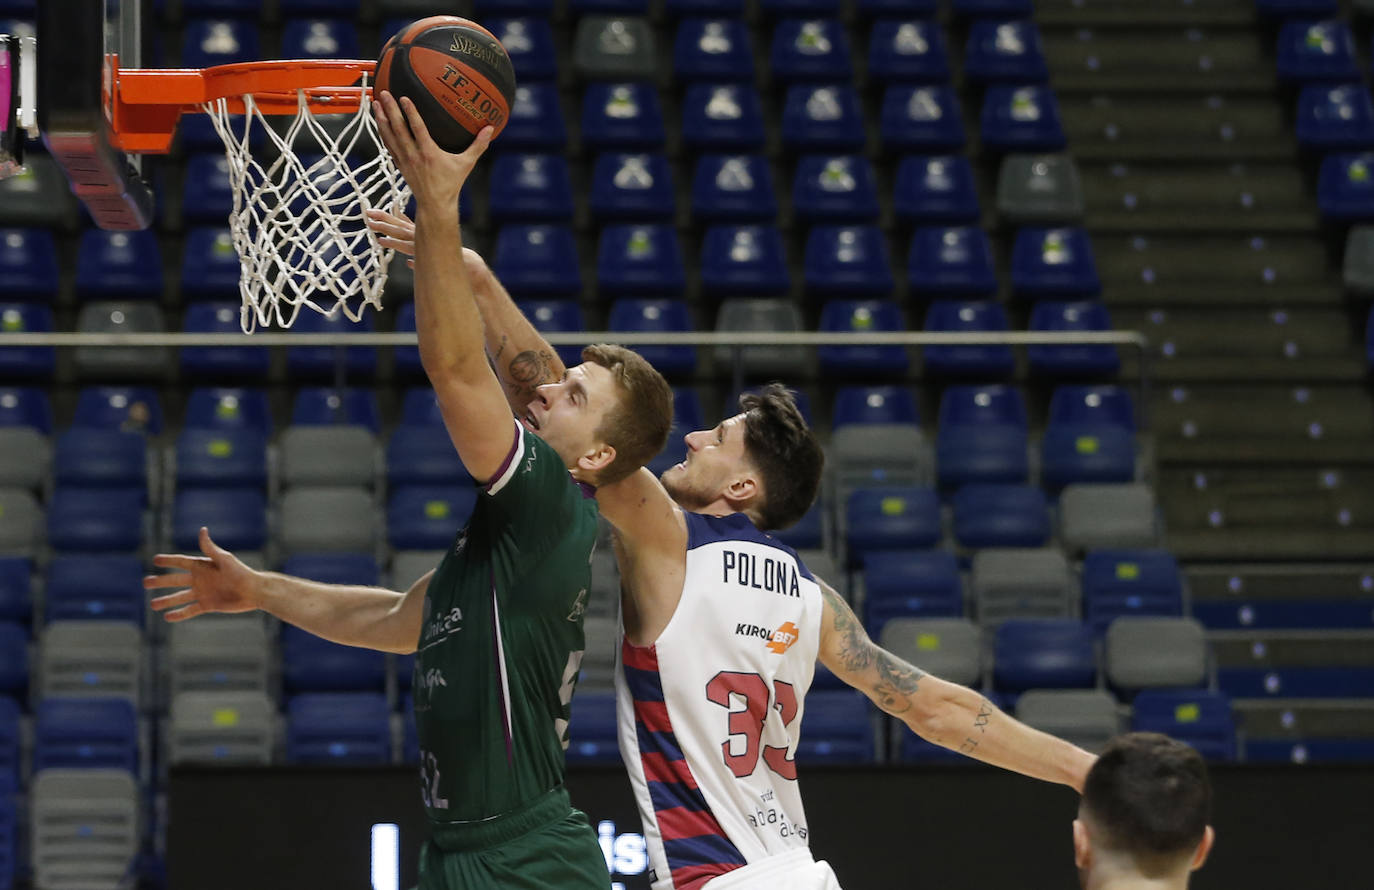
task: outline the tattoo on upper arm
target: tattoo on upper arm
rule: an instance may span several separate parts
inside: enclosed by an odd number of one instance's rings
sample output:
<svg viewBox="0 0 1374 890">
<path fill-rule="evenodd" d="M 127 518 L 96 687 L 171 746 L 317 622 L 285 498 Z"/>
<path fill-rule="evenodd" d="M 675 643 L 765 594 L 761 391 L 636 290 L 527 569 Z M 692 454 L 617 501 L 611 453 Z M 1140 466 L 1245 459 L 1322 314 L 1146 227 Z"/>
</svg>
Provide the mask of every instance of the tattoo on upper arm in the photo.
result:
<svg viewBox="0 0 1374 890">
<path fill-rule="evenodd" d="M 507 366 L 508 385 L 515 395 L 527 398 L 533 397 L 536 389 L 543 384 L 553 382 L 553 372 L 552 367 L 553 355 L 546 351 L 526 350 L 516 355 Z"/>
<path fill-rule="evenodd" d="M 995 707 L 984 697 L 980 703 L 980 707 L 973 726 L 979 733 L 978 737 L 968 736 L 958 750 L 960 753 L 971 754 L 978 746 L 993 713 Z"/>
<path fill-rule="evenodd" d="M 919 681 L 925 676 L 924 672 L 871 643 L 869 644 L 875 652 L 876 666 L 880 679 L 873 687 L 873 692 L 880 707 L 889 714 L 896 715 L 903 713 L 911 708 L 910 696 L 918 691 Z"/>
<path fill-rule="evenodd" d="M 848 605 L 835 591 L 823 585 L 820 590 L 834 612 L 833 629 L 837 632 L 840 643 L 840 655 L 847 670 L 852 671 L 862 670 L 872 665 L 874 646 L 855 615 Z"/>
</svg>

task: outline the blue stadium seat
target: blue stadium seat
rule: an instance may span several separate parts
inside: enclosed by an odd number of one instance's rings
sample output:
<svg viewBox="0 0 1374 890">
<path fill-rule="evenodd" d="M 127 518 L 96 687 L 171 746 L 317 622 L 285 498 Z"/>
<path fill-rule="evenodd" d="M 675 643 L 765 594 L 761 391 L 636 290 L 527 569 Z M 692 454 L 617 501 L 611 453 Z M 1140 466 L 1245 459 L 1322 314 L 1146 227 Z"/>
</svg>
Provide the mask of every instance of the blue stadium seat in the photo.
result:
<svg viewBox="0 0 1374 890">
<path fill-rule="evenodd" d="M 542 152 L 559 151 L 566 146 L 568 138 L 567 130 L 557 86 L 553 83 L 532 82 L 518 84 L 506 123 L 496 149 L 529 152 Z"/>
<path fill-rule="evenodd" d="M 593 167 L 589 204 L 591 213 L 596 222 L 619 221 L 670 221 L 676 209 L 676 192 L 666 154 L 648 154 L 606 153 L 598 156 Z"/>
<path fill-rule="evenodd" d="M 1181 616 L 1183 612 L 1183 580 L 1177 561 L 1168 551 L 1156 549 L 1134 550 L 1092 550 L 1085 555 L 1082 568 L 1083 610 L 1085 620 L 1100 636 L 1115 618 L 1127 616 Z"/>
<path fill-rule="evenodd" d="M 293 554 L 282 563 L 282 573 L 326 584 L 377 587 L 380 583 L 380 568 L 373 554 L 357 552 L 315 553 Z"/>
<path fill-rule="evenodd" d="M 17 701 L 11 697 L 0 694 L 0 823 L 12 823 L 7 825 L 0 824 L 0 887 L 8 888 L 13 885 L 5 883 L 9 875 L 4 869 L 13 866 L 13 823 L 14 815 L 12 794 L 19 784 L 22 731 L 20 709 Z M 12 641 L 0 631 L 0 636 L 6 644 Z M 7 836 L 10 846 L 6 847 L 3 842 Z"/>
<path fill-rule="evenodd" d="M 802 721 L 801 737 L 796 750 L 796 759 L 803 764 L 827 763 L 846 764 L 872 763 L 875 757 L 873 724 L 867 698 L 855 689 L 815 691 L 806 696 L 806 706 Z M 785 716 L 787 708 L 783 703 L 782 707 Z"/>
<path fill-rule="evenodd" d="M 49 397 L 45 390 L 35 387 L 18 387 L 6 386 L 0 388 L 0 426 L 30 426 L 47 436 L 52 430 L 52 409 Z"/>
<path fill-rule="evenodd" d="M 761 100 L 756 89 L 749 85 L 694 83 L 686 88 L 682 102 L 682 130 L 684 146 L 694 151 L 755 151 L 764 148 L 766 136 Z"/>
<path fill-rule="evenodd" d="M 222 429 L 246 429 L 259 431 L 265 436 L 271 434 L 273 423 L 266 392 L 260 389 L 247 388 L 201 387 L 192 390 L 188 397 L 184 424 L 185 428 Z"/>
<path fill-rule="evenodd" d="M 877 552 L 917 550 L 930 548 L 939 543 L 942 533 L 939 498 L 933 489 L 912 486 L 857 489 L 849 493 L 845 507 L 845 536 L 849 564 L 855 567 L 866 565 L 868 557 Z"/>
<path fill-rule="evenodd" d="M 292 18 L 284 22 L 281 37 L 281 58 L 292 59 L 350 59 L 361 57 L 357 29 L 353 21 L 341 19 L 307 18 Z M 344 11 L 337 6 L 327 5 L 320 13 L 337 14 Z"/>
<path fill-rule="evenodd" d="M 300 389 L 295 397 L 291 420 L 292 424 L 313 425 L 348 424 L 364 426 L 376 434 L 380 432 L 380 416 L 376 390 L 350 387 L 341 391 L 330 387 L 305 387 Z"/>
<path fill-rule="evenodd" d="M 859 377 L 882 378 L 903 375 L 907 370 L 910 362 L 907 350 L 901 346 L 830 345 L 818 347 L 817 352 L 822 373 L 839 377 Z M 830 300 L 822 306 L 819 330 L 823 332 L 856 332 L 869 333 L 907 330 L 896 302 L 876 300 Z"/>
<path fill-rule="evenodd" d="M 475 487 L 456 484 L 443 486 L 411 486 L 394 489 L 391 493 L 387 508 L 387 533 L 391 546 L 398 550 L 432 550 L 445 549 L 452 545 L 457 533 L 467 522 L 475 506 L 478 493 Z"/>
<path fill-rule="evenodd" d="M 1056 228 L 1024 227 L 1016 232 L 1012 252 L 1011 273 L 1012 291 L 1016 296 L 1032 298 L 1094 296 L 1100 293 L 1101 285 L 1089 236 L 1083 228 Z"/>
<path fill-rule="evenodd" d="M 811 549 L 820 549 L 825 546 L 825 528 L 824 517 L 827 507 L 818 500 L 797 523 L 787 529 L 775 530 L 769 534 L 786 545 L 798 550 Z"/>
<path fill-rule="evenodd" d="M 229 230 L 217 227 L 194 227 L 189 230 L 185 242 L 180 277 L 182 298 L 186 300 L 217 299 L 234 299 L 238 298 L 242 267 Z"/>
<path fill-rule="evenodd" d="M 1374 103 L 1371 99 L 1368 88 L 1361 84 L 1336 86 L 1313 84 L 1304 87 L 1299 95 L 1297 111 L 1297 136 L 1300 147 L 1312 150 L 1347 150 L 1374 147 Z"/>
<path fill-rule="evenodd" d="M 171 515 L 171 546 L 184 551 L 198 551 L 198 533 L 201 526 L 207 527 L 216 543 L 228 550 L 259 550 L 265 546 L 267 539 L 267 504 L 263 491 L 244 489 L 185 489 L 177 492 L 173 501 Z"/>
<path fill-rule="evenodd" d="M 965 485 L 957 490 L 952 499 L 954 536 L 961 546 L 971 548 L 994 547 L 1040 547 L 1047 543 L 1051 535 L 1051 525 L 1047 501 L 1043 490 L 1033 486 L 997 483 L 987 484 L 974 483 Z"/>
<path fill-rule="evenodd" d="M 80 698 L 55 697 L 42 699 L 34 710 L 33 771 L 58 768 L 99 769 L 122 769 L 139 774 L 139 735 L 137 715 L 131 700 L 116 697 L 84 699 Z"/>
<path fill-rule="evenodd" d="M 920 425 L 919 414 L 915 399 L 910 389 L 898 386 L 844 386 L 837 389 L 832 414 L 832 430 L 848 424 L 873 424 L 888 423 Z"/>
<path fill-rule="evenodd" d="M 577 15 L 588 13 L 602 13 L 641 16 L 647 15 L 649 11 L 649 0 L 567 0 L 569 10 Z"/>
<path fill-rule="evenodd" d="M 942 488 L 952 488 L 975 482 L 1002 483 L 1023 483 L 1029 473 L 1026 408 L 1020 392 L 1011 387 L 1000 385 L 956 385 L 945 388 L 941 401 L 936 445 L 938 477 Z"/>
<path fill-rule="evenodd" d="M 415 485 L 420 486 L 446 486 L 471 479 L 446 428 L 442 425 L 435 426 L 401 425 L 395 429 L 386 449 L 386 476 L 388 486 L 392 488 Z"/>
<path fill-rule="evenodd" d="M 877 226 L 830 226 L 818 225 L 811 229 L 806 239 L 804 267 L 805 287 L 808 294 L 817 297 L 890 297 L 895 286 L 885 237 Z"/>
<path fill-rule="evenodd" d="M 492 16 L 527 15 L 546 18 L 552 14 L 554 6 L 553 0 L 475 0 L 472 10 L 482 16 L 479 20 Z"/>
<path fill-rule="evenodd" d="M 236 347 L 232 346 L 212 347 L 197 346 L 180 349 L 180 366 L 183 377 L 189 380 L 262 380 L 269 373 L 271 354 L 266 348 L 248 346 Z M 187 333 L 241 333 L 241 306 L 232 301 L 191 303 L 185 309 L 182 329 Z"/>
<path fill-rule="evenodd" d="M 797 164 L 792 193 L 793 214 L 799 223 L 840 222 L 866 223 L 876 221 L 880 214 L 876 178 L 871 163 L 862 155 L 832 156 L 808 155 L 800 158 Z"/>
<path fill-rule="evenodd" d="M 1115 376 L 1120 368 L 1120 361 L 1116 348 L 1110 345 L 1070 345 L 1060 346 L 1040 345 L 1027 347 L 1028 366 L 1032 375 L 1058 378 Z M 1088 300 L 1071 302 L 1039 302 L 1033 307 L 1028 330 L 1040 332 L 1111 331 L 1113 327 L 1106 307 L 1099 302 Z"/>
<path fill-rule="evenodd" d="M 1139 693 L 1132 702 L 1131 730 L 1159 732 L 1191 745 L 1207 759 L 1213 761 L 1229 761 L 1235 759 L 1235 727 L 1229 698 L 1222 694 L 1206 690 L 1145 690 Z"/>
<path fill-rule="evenodd" d="M 755 75 L 755 63 L 747 26 L 743 20 L 728 18 L 707 19 L 689 18 L 678 23 L 674 39 L 673 67 L 676 81 L 683 84 L 695 81 L 752 83 Z"/>
<path fill-rule="evenodd" d="M 988 83 L 1039 83 L 1048 80 L 1048 68 L 1038 30 L 1033 22 L 1026 20 L 1011 21 L 977 20 L 970 26 L 964 59 L 964 74 L 970 81 Z"/>
<path fill-rule="evenodd" d="M 393 348 L 393 371 L 398 378 L 407 379 L 422 379 L 424 374 L 418 346 L 399 346 Z M 394 321 L 394 332 L 417 332 L 414 303 L 404 303 L 398 308 Z"/>
<path fill-rule="evenodd" d="M 952 12 L 960 17 L 1017 16 L 1033 16 L 1034 8 L 1032 0 L 952 0 Z"/>
<path fill-rule="evenodd" d="M 77 552 L 129 552 L 138 550 L 143 541 L 143 508 L 144 492 L 73 488 L 57 488 L 48 507 L 48 542 L 55 550 Z"/>
<path fill-rule="evenodd" d="M 486 23 L 488 29 L 503 45 L 511 59 L 517 82 L 547 81 L 556 79 L 558 72 L 556 51 L 550 22 L 545 18 L 533 16 L 504 19 L 495 19 Z"/>
<path fill-rule="evenodd" d="M 1242 595 L 1220 600 L 1195 601 L 1190 609 L 1191 615 L 1212 630 L 1284 629 L 1345 629 L 1374 627 L 1374 609 L 1367 598 L 1332 599 L 1297 596 L 1288 599 L 1252 598 Z"/>
<path fill-rule="evenodd" d="M 620 299 L 611 304 L 607 326 L 608 330 L 632 332 L 689 332 L 695 329 L 685 302 L 677 300 L 649 299 Z M 690 375 L 696 368 L 697 357 L 695 346 L 677 346 L 641 345 L 633 348 L 662 373 L 670 377 Z"/>
<path fill-rule="evenodd" d="M 180 119 L 176 131 L 176 137 L 185 152 L 194 152 L 212 150 L 223 150 L 224 146 L 223 139 L 218 133 L 209 115 L 201 112 L 185 112 Z M 262 127 L 254 124 L 249 131 L 249 142 L 253 149 L 263 148 L 267 138 Z M 243 115 L 230 115 L 230 130 L 241 137 L 245 127 Z"/>
<path fill-rule="evenodd" d="M 774 19 L 786 17 L 816 17 L 825 16 L 838 17 L 841 11 L 841 0 L 758 0 L 759 11 L 768 19 Z"/>
<path fill-rule="evenodd" d="M 1338 0 L 1255 0 L 1255 9 L 1258 14 L 1266 18 L 1286 19 L 1297 16 L 1310 19 L 1337 15 L 1341 9 Z"/>
<path fill-rule="evenodd" d="M 240 488 L 265 489 L 268 475 L 267 439 L 264 432 L 254 429 L 220 429 L 187 427 L 178 435 L 175 446 L 175 478 L 178 488 Z"/>
<path fill-rule="evenodd" d="M 1321 161 L 1318 178 L 1318 204 L 1324 218 L 1333 222 L 1368 220 L 1374 219 L 1374 158 L 1374 152 L 1356 154 L 1329 154 Z"/>
<path fill-rule="evenodd" d="M 571 719 L 568 731 L 570 743 L 566 751 L 567 762 L 571 764 L 616 764 L 620 762 L 617 725 L 616 696 L 613 691 L 583 690 L 576 693 L 571 706 Z"/>
<path fill-rule="evenodd" d="M 1367 764 L 1374 760 L 1374 740 L 1361 738 L 1304 738 L 1261 739 L 1249 738 L 1245 744 L 1245 762 L 1250 763 L 1283 763 L 1300 764 L 1323 763 L 1348 763 Z"/>
<path fill-rule="evenodd" d="M 148 481 L 148 455 L 146 438 L 142 434 L 120 430 L 74 427 L 57 436 L 54 452 L 53 475 L 58 486 L 132 490 L 146 496 Z"/>
<path fill-rule="evenodd" d="M 962 151 L 966 140 L 960 101 L 953 88 L 946 85 L 894 85 L 884 91 L 880 113 L 880 137 L 884 150 L 890 153 Z"/>
<path fill-rule="evenodd" d="M 386 668 L 385 654 L 379 651 L 337 644 L 290 625 L 283 625 L 281 638 L 283 683 L 289 692 L 310 692 L 380 690 L 384 687 Z"/>
<path fill-rule="evenodd" d="M 1128 392 L 1116 387 L 1065 387 L 1055 390 L 1041 449 L 1041 483 L 1053 492 L 1071 483 L 1125 483 L 1135 480 L 1136 446 L 1132 404 Z"/>
<path fill-rule="evenodd" d="M 444 428 L 444 422 L 434 393 L 429 385 L 406 388 L 402 401 L 401 426 L 415 426 Z"/>
<path fill-rule="evenodd" d="M 150 387 L 110 386 L 83 387 L 79 392 L 72 426 L 120 429 L 158 435 L 163 429 L 163 412 L 157 391 Z"/>
<path fill-rule="evenodd" d="M 790 19 L 778 23 L 774 30 L 770 54 L 772 75 L 776 82 L 814 81 L 851 82 L 853 75 L 849 43 L 841 23 L 835 19 Z"/>
<path fill-rule="evenodd" d="M 1221 667 L 1217 669 L 1216 683 L 1221 691 L 1236 698 L 1374 698 L 1374 668 L 1363 666 L 1322 666 L 1318 667 L 1268 666 L 1250 667 Z"/>
<path fill-rule="evenodd" d="M 668 16 L 673 19 L 691 16 L 715 16 L 723 18 L 741 18 L 745 13 L 745 0 L 664 0 L 663 7 Z"/>
<path fill-rule="evenodd" d="M 183 29 L 181 51 L 181 65 L 190 68 L 202 68 L 237 62 L 251 61 L 261 58 L 259 34 L 256 23 L 224 19 L 202 19 L 187 21 Z"/>
<path fill-rule="evenodd" d="M 1034 85 L 1007 85 L 997 84 L 989 87 L 985 93 L 981 116 L 981 139 L 985 149 L 1009 152 L 1055 151 L 1064 148 L 1066 140 L 1055 94 L 1048 86 Z"/>
<path fill-rule="evenodd" d="M 1017 692 L 1038 688 L 1088 688 L 1094 686 L 1097 670 L 1094 648 L 1094 636 L 1090 627 L 1074 619 L 1007 620 L 996 628 L 994 640 L 994 681 L 999 690 Z"/>
<path fill-rule="evenodd" d="M 143 626 L 146 609 L 146 600 L 141 583 L 143 568 L 138 557 L 127 555 L 60 554 L 52 559 L 47 571 L 45 589 L 45 618 L 47 622 L 72 619 L 121 620 Z"/>
<path fill-rule="evenodd" d="M 312 380 L 333 380 L 336 373 L 338 347 L 324 346 L 292 346 L 286 350 L 287 373 L 290 378 L 297 381 Z M 345 334 L 371 332 L 375 330 L 375 314 L 364 311 L 357 323 L 348 319 L 341 310 L 336 310 L 332 317 L 313 310 L 306 310 L 299 313 L 292 329 L 304 333 Z M 350 347 L 344 347 L 343 365 L 345 374 L 352 379 L 371 379 L 376 370 L 377 352 L 375 347 Z"/>
<path fill-rule="evenodd" d="M 320 692 L 294 696 L 288 701 L 286 727 L 286 758 L 289 763 L 342 765 L 385 764 L 391 762 L 391 741 L 390 714 L 384 694 L 373 692 Z"/>
<path fill-rule="evenodd" d="M 967 157 L 960 155 L 908 156 L 903 158 L 898 167 L 893 197 L 894 212 L 898 218 L 921 224 L 946 223 L 978 223 L 981 213 L 972 167 Z"/>
<path fill-rule="evenodd" d="M 875 82 L 947 83 L 950 77 L 949 54 L 941 27 L 935 22 L 910 19 L 880 18 L 873 22 L 870 34 L 868 61 L 868 75 Z M 901 14 L 910 14 L 897 10 L 892 10 Z"/>
<path fill-rule="evenodd" d="M 631 296 L 651 296 L 678 297 L 685 291 L 686 273 L 680 246 L 674 228 L 663 224 L 618 224 L 604 227 L 599 240 L 597 259 L 597 277 L 600 294 L 604 297 Z"/>
<path fill-rule="evenodd" d="M 517 305 L 525 315 L 541 333 L 578 332 L 586 330 L 585 321 L 581 307 L 574 299 L 560 300 L 518 301 Z M 581 346 L 574 345 L 554 347 L 566 367 L 573 367 L 581 363 Z"/>
<path fill-rule="evenodd" d="M 54 375 L 56 364 L 55 348 L 38 346 L 18 347 L 0 345 L 0 378 L 7 380 L 46 380 Z M 51 333 L 54 327 L 54 311 L 46 304 L 0 303 L 0 344 L 6 334 L 37 333 Z"/>
<path fill-rule="evenodd" d="M 745 297 L 761 297 L 785 295 L 791 290 L 791 280 L 781 233 L 775 226 L 711 226 L 703 235 L 700 262 L 701 286 L 705 293 L 730 293 Z"/>
<path fill-rule="evenodd" d="M 673 424 L 665 448 L 646 465 L 656 476 L 660 476 L 664 471 L 685 459 L 687 454 L 687 448 L 683 437 L 688 433 L 705 427 L 702 417 L 700 401 L 695 390 L 685 387 L 674 387 Z"/>
<path fill-rule="evenodd" d="M 490 195 L 488 204 L 489 214 L 493 222 L 520 221 L 539 221 L 566 222 L 571 220 L 574 210 L 574 202 L 567 160 L 560 154 L 503 153 L 497 156 L 490 167 Z"/>
<path fill-rule="evenodd" d="M 583 96 L 581 119 L 582 140 L 587 150 L 662 150 L 666 140 L 664 115 L 657 91 L 651 83 L 589 83 Z"/>
<path fill-rule="evenodd" d="M 156 234 L 153 230 L 131 231 L 107 231 L 91 229 L 83 233 L 80 240 L 74 293 L 82 300 L 133 299 L 159 299 L 163 293 L 163 270 L 161 254 Z"/>
<path fill-rule="evenodd" d="M 1296 20 L 1284 23 L 1280 29 L 1276 54 L 1276 69 L 1280 79 L 1292 82 L 1328 81 L 1349 82 L 1358 81 L 1361 76 L 1352 33 L 1348 24 L 1334 19 L 1325 21 Z"/>
<path fill-rule="evenodd" d="M 936 226 L 918 228 L 913 232 L 907 263 L 908 281 L 914 296 L 949 296 L 994 297 L 998 289 L 998 282 L 987 233 L 977 226 L 953 227 Z"/>
<path fill-rule="evenodd" d="M 223 152 L 207 152 L 193 155 L 186 160 L 186 172 L 182 195 L 181 214 L 186 222 L 194 224 L 224 224 L 233 211 L 233 185 L 231 179 L 229 162 Z"/>
<path fill-rule="evenodd" d="M 505 225 L 497 234 L 491 266 L 498 279 L 515 298 L 520 299 L 575 298 L 581 294 L 582 285 L 576 239 L 571 229 L 565 226 L 547 225 Z"/>
<path fill-rule="evenodd" d="M 773 222 L 776 218 L 778 209 L 771 166 L 762 155 L 736 155 L 706 154 L 697 159 L 692 186 L 691 208 L 694 221 L 705 223 L 740 221 Z"/>
<path fill-rule="evenodd" d="M 852 86 L 846 84 L 836 85 L 795 84 L 788 88 L 784 99 L 781 126 L 781 141 L 786 150 L 797 152 L 836 151 L 858 152 L 863 149 L 865 142 L 865 130 L 858 95 Z"/>
<path fill-rule="evenodd" d="M 0 293 L 13 300 L 51 300 L 57 296 L 59 287 L 59 268 L 56 244 L 51 232 L 45 229 L 27 229 L 7 228 L 0 230 Z"/>
<path fill-rule="evenodd" d="M 0 622 L 14 621 L 27 625 L 32 621 L 32 607 L 33 561 L 30 557 L 12 556 L 0 556 Z"/>
<path fill-rule="evenodd" d="M 891 550 L 868 553 L 863 568 L 865 627 L 874 639 L 881 636 L 882 627 L 888 620 L 901 617 L 962 617 L 964 613 L 963 588 L 955 554 L 944 550 L 914 551 Z"/>
<path fill-rule="evenodd" d="M 29 637 L 25 628 L 17 623 L 0 621 L 0 694 L 0 701 L 7 697 L 23 699 L 27 697 L 29 690 Z"/>
<path fill-rule="evenodd" d="M 1015 357 L 1009 345 L 933 345 L 924 347 L 922 352 L 926 374 L 969 379 L 1003 379 L 1010 376 L 1015 368 Z M 930 303 L 925 320 L 925 331 L 930 332 L 1005 332 L 1010 329 L 1003 305 L 989 300 L 935 300 Z"/>
<path fill-rule="evenodd" d="M 936 17 L 941 5 L 940 0 L 858 0 L 856 6 L 859 17 L 864 20 L 880 17 L 908 16 L 932 19 Z"/>
</svg>

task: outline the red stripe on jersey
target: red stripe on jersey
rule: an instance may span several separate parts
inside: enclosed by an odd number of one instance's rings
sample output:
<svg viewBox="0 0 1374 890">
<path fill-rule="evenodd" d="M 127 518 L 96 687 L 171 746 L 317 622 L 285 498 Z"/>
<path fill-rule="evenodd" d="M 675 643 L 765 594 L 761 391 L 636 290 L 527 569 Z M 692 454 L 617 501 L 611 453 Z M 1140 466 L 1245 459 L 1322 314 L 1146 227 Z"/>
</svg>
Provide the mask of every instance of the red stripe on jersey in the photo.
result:
<svg viewBox="0 0 1374 890">
<path fill-rule="evenodd" d="M 671 733 L 672 727 L 665 702 L 641 701 L 634 701 L 634 709 L 636 717 L 650 732 Z"/>
<path fill-rule="evenodd" d="M 656 652 L 653 646 L 641 647 L 632 644 L 626 640 L 622 647 L 622 658 L 625 665 L 636 669 L 657 672 L 659 668 Z"/>
<path fill-rule="evenodd" d="M 677 783 L 693 789 L 697 788 L 697 783 L 689 768 L 685 759 L 669 760 L 660 752 L 643 752 L 641 757 L 647 782 L 666 782 Z"/>
<path fill-rule="evenodd" d="M 710 880 L 735 869 L 743 866 L 739 864 L 720 863 L 716 864 L 693 865 L 675 869 L 671 873 L 675 890 L 697 890 Z"/>
<path fill-rule="evenodd" d="M 663 840 L 675 840 L 706 835 L 723 836 L 723 831 L 717 820 L 708 812 L 693 811 L 683 807 L 657 810 L 656 815 Z"/>
</svg>

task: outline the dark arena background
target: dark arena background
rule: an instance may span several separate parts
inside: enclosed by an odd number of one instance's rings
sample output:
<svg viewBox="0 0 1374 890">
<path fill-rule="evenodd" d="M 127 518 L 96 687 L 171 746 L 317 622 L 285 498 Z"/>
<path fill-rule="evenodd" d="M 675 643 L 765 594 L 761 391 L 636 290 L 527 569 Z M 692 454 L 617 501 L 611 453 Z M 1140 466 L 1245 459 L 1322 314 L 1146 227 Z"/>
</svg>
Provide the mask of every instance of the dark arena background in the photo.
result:
<svg viewBox="0 0 1374 890">
<path fill-rule="evenodd" d="M 141 581 L 157 552 L 194 552 L 200 525 L 252 566 L 334 583 L 406 589 L 449 549 L 478 498 L 441 421 L 416 348 L 412 274 L 397 256 L 381 299 L 354 323 L 305 309 L 291 329 L 241 334 L 241 263 L 229 227 L 236 172 L 206 114 L 184 114 L 166 153 L 132 154 L 106 113 L 117 68 L 201 68 L 256 59 L 374 59 L 387 37 L 424 15 L 466 15 L 492 31 L 511 56 L 518 86 L 508 122 L 462 193 L 463 235 L 570 362 L 586 342 L 624 341 L 643 351 L 675 387 L 676 425 L 655 472 L 684 459 L 683 435 L 733 413 L 741 391 L 775 379 L 789 384 L 828 453 L 823 491 L 802 523 L 778 535 L 847 598 L 875 641 L 931 673 L 977 689 L 1020 720 L 1095 750 L 1126 730 L 1161 731 L 1202 751 L 1215 783 L 1216 851 L 1191 884 L 1203 890 L 1300 890 L 1374 886 L 1374 313 L 1374 102 L 1369 91 L 1374 1 L 1351 0 L 0 0 L 0 890 L 409 889 L 425 834 L 412 695 L 413 658 L 338 646 L 259 614 L 204 617 L 172 627 L 150 611 Z M 982 767 L 919 739 L 824 670 L 816 672 L 797 752 L 812 847 L 848 889 L 1033 890 L 1072 888 L 1072 791 Z M 601 539 L 586 603 L 587 646 L 571 711 L 568 787 L 599 833 L 614 884 L 647 888 L 645 843 L 616 747 L 614 695 L 618 578 L 608 536 Z M 244 149 L 266 162 L 276 150 L 266 138 Z"/>
</svg>

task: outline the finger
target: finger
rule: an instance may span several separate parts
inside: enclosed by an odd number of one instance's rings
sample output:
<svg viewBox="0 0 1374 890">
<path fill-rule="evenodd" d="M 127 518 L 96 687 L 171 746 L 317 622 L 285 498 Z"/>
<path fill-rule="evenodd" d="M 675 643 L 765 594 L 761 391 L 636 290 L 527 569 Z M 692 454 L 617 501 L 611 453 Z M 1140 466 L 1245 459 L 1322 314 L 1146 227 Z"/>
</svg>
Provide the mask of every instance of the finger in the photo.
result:
<svg viewBox="0 0 1374 890">
<path fill-rule="evenodd" d="M 210 536 L 207 527 L 202 526 L 199 530 L 198 540 L 201 551 L 213 560 L 218 557 L 227 555 L 227 552 L 214 543 Z"/>
<path fill-rule="evenodd" d="M 197 603 L 193 603 L 180 609 L 164 613 L 165 620 L 173 623 L 186 620 L 197 616 L 204 613 L 204 608 Z"/>
<path fill-rule="evenodd" d="M 418 110 L 409 97 L 401 97 L 401 109 L 413 135 L 416 147 L 421 151 L 426 152 L 433 148 L 437 148 Z"/>
<path fill-rule="evenodd" d="M 154 567 L 190 570 L 196 567 L 210 564 L 210 560 L 204 557 L 179 555 L 175 554 L 157 554 L 153 559 Z"/>
<path fill-rule="evenodd" d="M 489 125 L 479 131 L 473 142 L 463 152 L 461 156 L 467 159 L 474 164 L 484 153 L 494 137 L 495 129 Z"/>
<path fill-rule="evenodd" d="M 386 219 L 373 216 L 366 219 L 366 224 L 374 231 L 402 239 L 413 239 L 414 233 L 414 224 L 404 224 L 392 218 Z"/>
<path fill-rule="evenodd" d="M 162 611 L 183 606 L 196 601 L 197 597 L 192 590 L 186 590 L 177 593 L 156 597 L 149 601 L 150 607 L 155 611 Z"/>
<path fill-rule="evenodd" d="M 143 581 L 144 588 L 149 590 L 176 587 L 189 587 L 192 583 L 192 577 L 190 573 L 179 572 L 160 575 L 152 575 L 144 576 Z"/>
<path fill-rule="evenodd" d="M 415 261 L 412 259 L 407 259 L 407 265 L 412 271 L 415 267 Z"/>
<path fill-rule="evenodd" d="M 388 237 L 378 238 L 378 242 L 382 247 L 395 249 L 399 252 L 408 256 L 413 256 L 415 252 L 414 241 L 404 241 Z"/>
<path fill-rule="evenodd" d="M 379 135 L 389 152 L 395 157 L 398 153 L 398 145 L 396 136 L 392 123 L 392 119 L 388 111 L 388 105 L 387 101 L 390 97 L 389 92 L 383 91 L 377 98 L 373 105 L 374 113 L 378 128 Z"/>
</svg>

